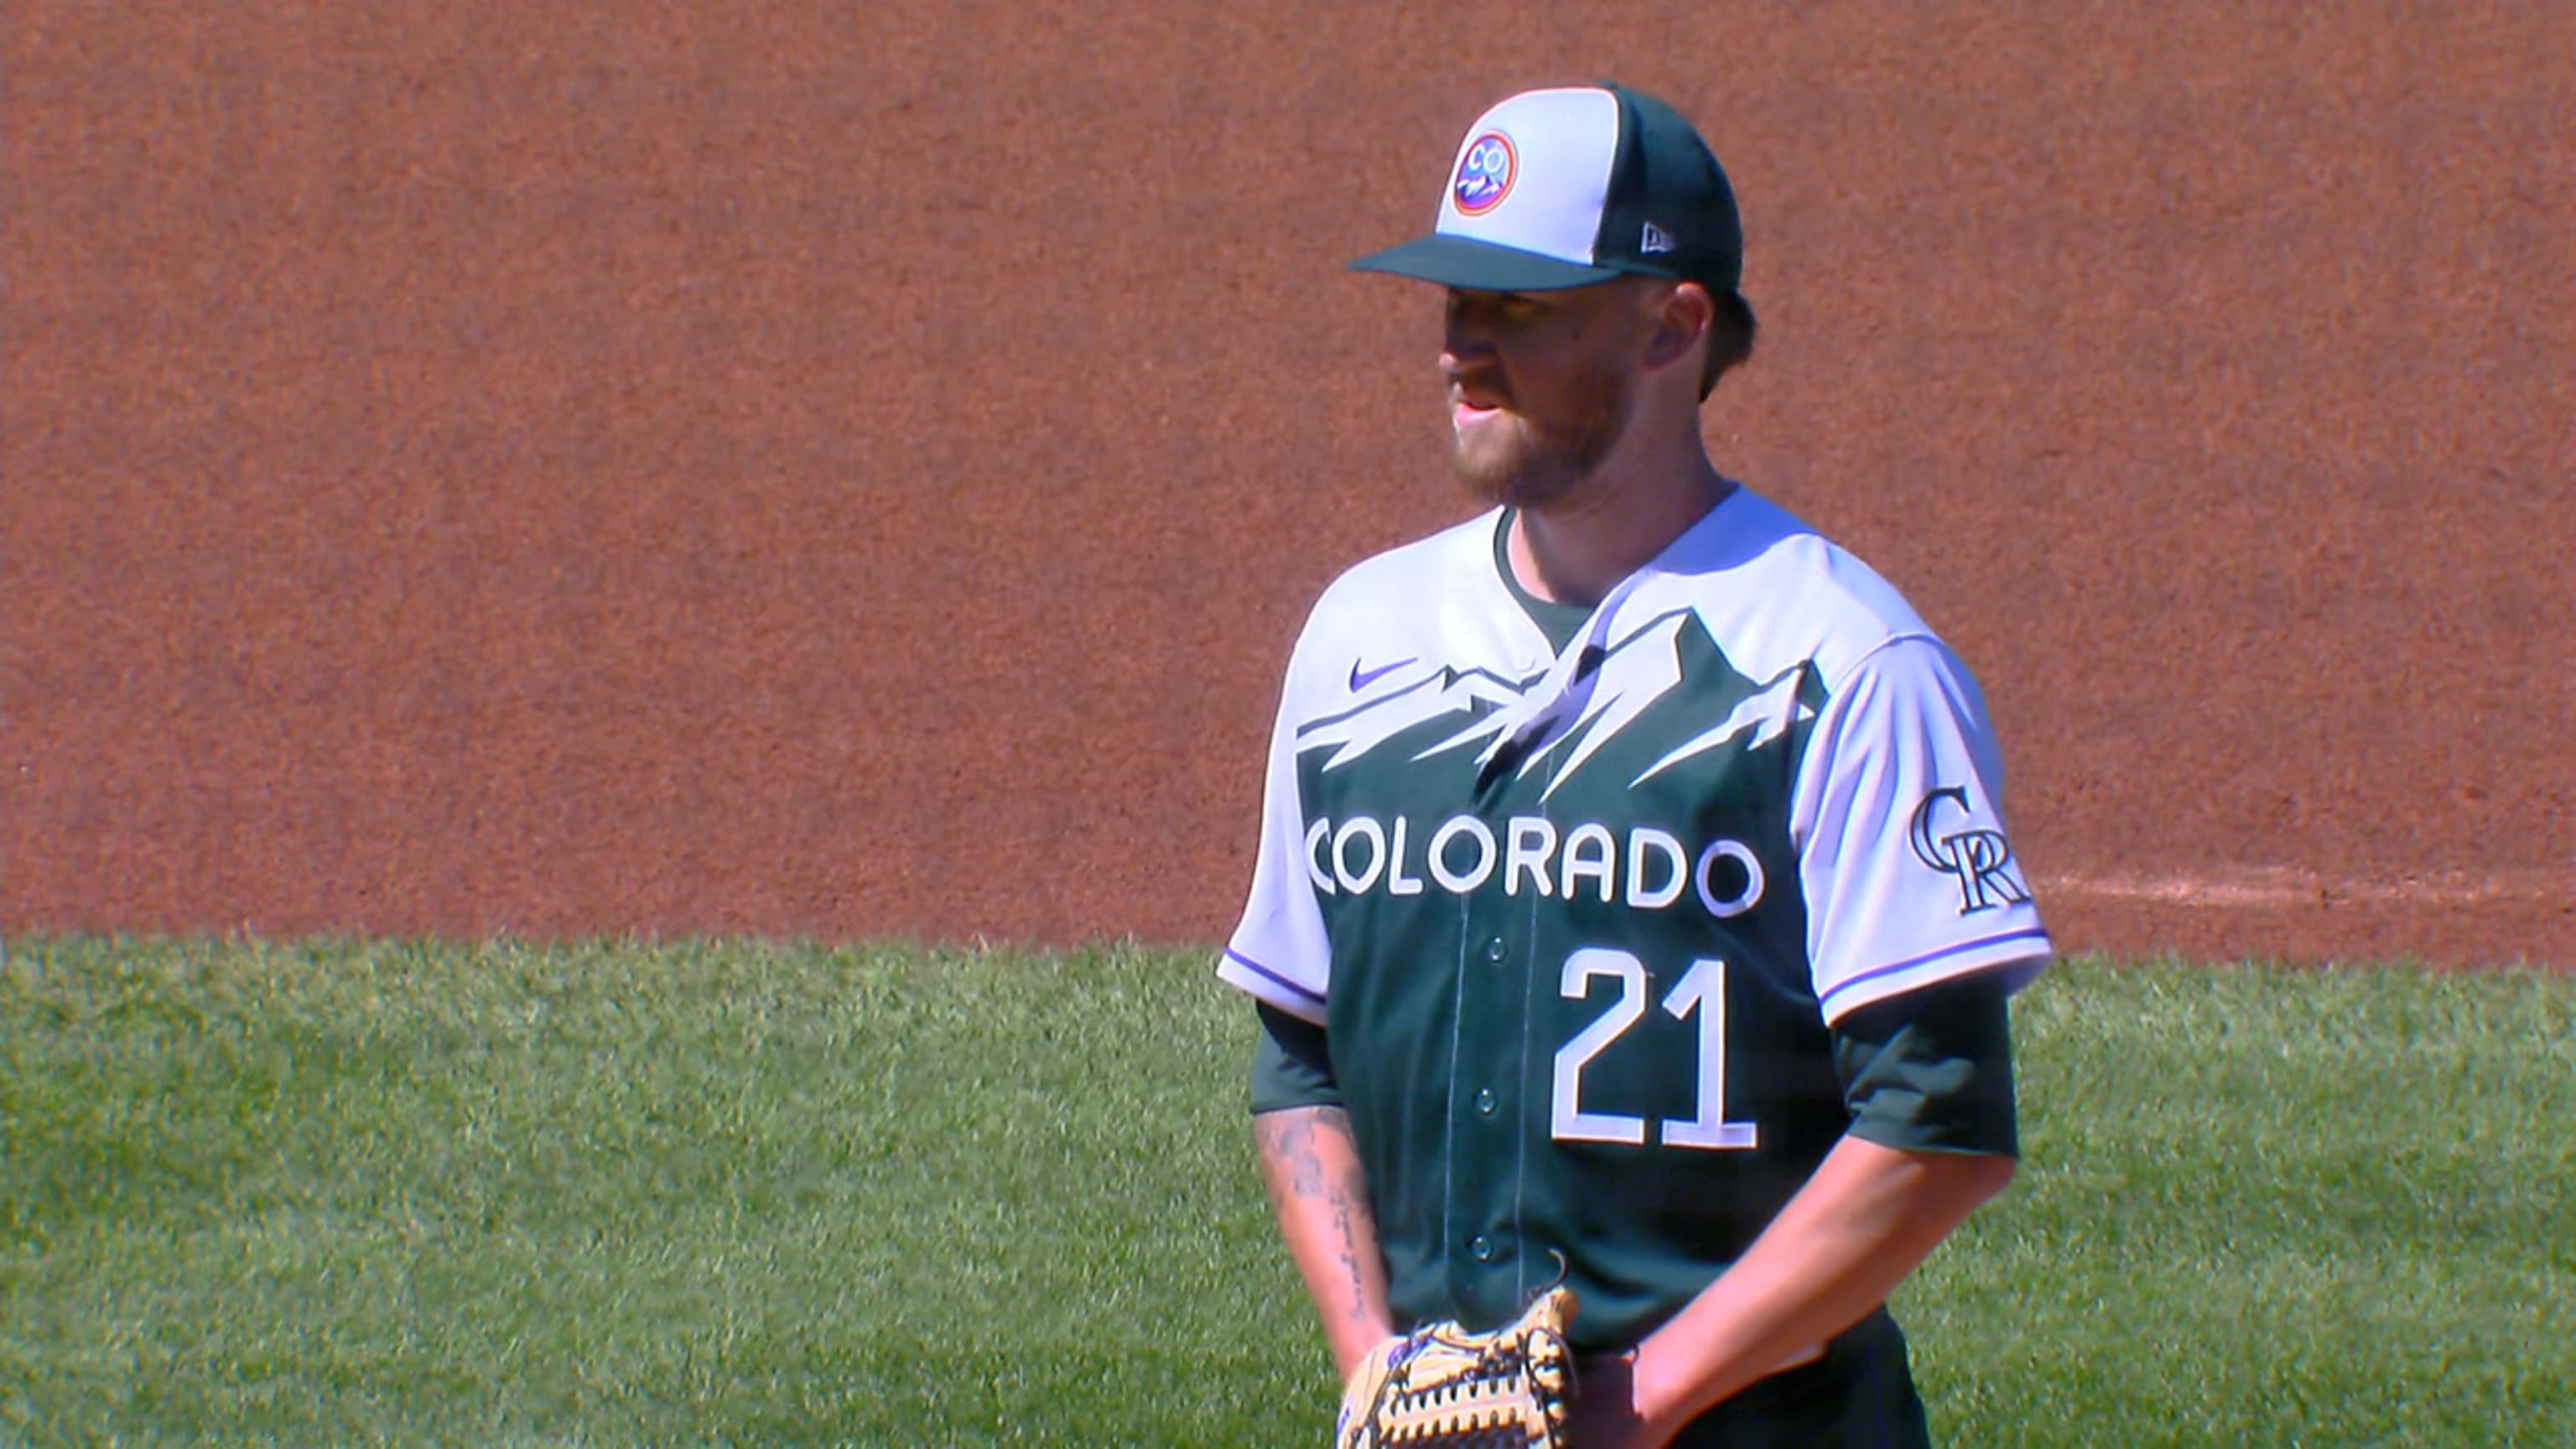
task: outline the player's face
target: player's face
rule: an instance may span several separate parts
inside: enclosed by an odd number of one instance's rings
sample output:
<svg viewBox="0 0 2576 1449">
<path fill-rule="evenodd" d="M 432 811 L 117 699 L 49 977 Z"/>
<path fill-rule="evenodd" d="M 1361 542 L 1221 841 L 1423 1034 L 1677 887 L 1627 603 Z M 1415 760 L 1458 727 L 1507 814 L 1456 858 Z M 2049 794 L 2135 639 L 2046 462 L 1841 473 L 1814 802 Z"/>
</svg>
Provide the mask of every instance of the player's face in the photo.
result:
<svg viewBox="0 0 2576 1449">
<path fill-rule="evenodd" d="M 1443 359 L 1454 428 L 1453 468 L 1463 485 L 1482 500 L 1540 508 L 1570 496 L 1614 448 L 1634 412 L 1641 314 L 1628 287 L 1614 283 L 1562 291 L 1506 293 L 1452 289 L 1448 295 Z"/>
</svg>

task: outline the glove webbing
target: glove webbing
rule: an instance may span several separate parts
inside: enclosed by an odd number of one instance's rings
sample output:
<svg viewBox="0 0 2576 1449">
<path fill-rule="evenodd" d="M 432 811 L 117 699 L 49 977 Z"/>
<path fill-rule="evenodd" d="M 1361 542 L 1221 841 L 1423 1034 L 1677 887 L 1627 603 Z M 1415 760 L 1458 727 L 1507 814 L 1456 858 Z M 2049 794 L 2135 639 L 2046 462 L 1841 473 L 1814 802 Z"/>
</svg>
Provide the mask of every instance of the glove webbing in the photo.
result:
<svg viewBox="0 0 2576 1449">
<path fill-rule="evenodd" d="M 1382 1382 L 1369 1416 L 1380 1432 L 1376 1442 L 1387 1446 L 1438 1445 L 1445 1449 L 1519 1449 L 1553 1442 L 1553 1429 L 1544 1416 L 1564 1399 L 1569 1351 L 1561 1335 L 1544 1328 L 1477 1341 L 1462 1341 L 1437 1328 L 1425 1331 L 1425 1341 L 1407 1355 L 1400 1370 Z M 1418 1376 L 1429 1381 L 1417 1389 L 1409 1381 Z"/>
</svg>

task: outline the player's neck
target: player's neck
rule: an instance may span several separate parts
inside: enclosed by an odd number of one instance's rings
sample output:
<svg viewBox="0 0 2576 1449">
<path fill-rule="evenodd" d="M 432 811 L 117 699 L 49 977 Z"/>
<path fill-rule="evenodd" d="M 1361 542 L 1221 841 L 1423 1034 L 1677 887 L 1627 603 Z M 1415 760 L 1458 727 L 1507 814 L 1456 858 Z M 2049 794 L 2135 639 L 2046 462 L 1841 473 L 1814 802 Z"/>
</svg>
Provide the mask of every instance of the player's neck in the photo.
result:
<svg viewBox="0 0 2576 1449">
<path fill-rule="evenodd" d="M 1685 446 L 1665 450 L 1657 457 L 1627 459 L 1612 456 L 1570 499 L 1541 508 L 1517 510 L 1507 542 L 1507 555 L 1518 582 L 1534 596 L 1554 602 L 1590 606 L 1659 554 L 1732 492 L 1735 485 L 1720 474 L 1706 456 L 1694 426 Z"/>
</svg>

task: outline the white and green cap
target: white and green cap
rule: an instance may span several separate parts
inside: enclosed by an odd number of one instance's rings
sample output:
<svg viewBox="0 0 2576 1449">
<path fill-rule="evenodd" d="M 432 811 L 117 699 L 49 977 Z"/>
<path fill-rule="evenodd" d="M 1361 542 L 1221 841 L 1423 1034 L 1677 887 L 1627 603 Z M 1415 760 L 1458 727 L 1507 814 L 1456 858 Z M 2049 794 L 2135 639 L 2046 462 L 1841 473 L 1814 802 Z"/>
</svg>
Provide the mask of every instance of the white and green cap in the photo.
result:
<svg viewBox="0 0 2576 1449">
<path fill-rule="evenodd" d="M 1500 291 L 1555 291 L 1637 274 L 1695 280 L 1714 290 L 1736 291 L 1742 271 L 1742 230 L 1731 185 L 1705 142 L 1679 113 L 1655 98 L 1607 82 L 1595 87 L 1541 89 L 1517 94 L 1489 110 L 1470 128 L 1452 166 L 1432 234 L 1355 260 L 1351 268 L 1409 276 L 1455 287 Z"/>
</svg>

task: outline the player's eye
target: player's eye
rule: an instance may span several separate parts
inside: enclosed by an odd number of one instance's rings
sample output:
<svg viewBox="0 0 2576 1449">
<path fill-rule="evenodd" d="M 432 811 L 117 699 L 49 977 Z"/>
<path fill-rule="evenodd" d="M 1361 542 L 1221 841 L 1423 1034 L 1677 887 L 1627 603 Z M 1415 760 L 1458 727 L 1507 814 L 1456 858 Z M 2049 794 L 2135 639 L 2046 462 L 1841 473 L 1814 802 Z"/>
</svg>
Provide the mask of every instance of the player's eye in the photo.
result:
<svg viewBox="0 0 2576 1449">
<path fill-rule="evenodd" d="M 1522 293 L 1458 292 L 1452 294 L 1448 304 L 1449 324 L 1453 329 L 1463 324 L 1472 329 L 1486 329 L 1499 334 L 1525 334 L 1553 315 L 1554 304 L 1545 299 Z"/>
</svg>

